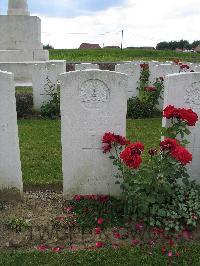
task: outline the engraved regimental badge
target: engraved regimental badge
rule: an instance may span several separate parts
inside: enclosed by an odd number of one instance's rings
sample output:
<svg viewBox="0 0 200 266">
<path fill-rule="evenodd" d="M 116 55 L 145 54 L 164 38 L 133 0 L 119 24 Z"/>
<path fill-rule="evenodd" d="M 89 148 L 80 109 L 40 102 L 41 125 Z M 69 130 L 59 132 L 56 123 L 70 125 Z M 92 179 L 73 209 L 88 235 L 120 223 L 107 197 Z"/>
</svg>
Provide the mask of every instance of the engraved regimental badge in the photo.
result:
<svg viewBox="0 0 200 266">
<path fill-rule="evenodd" d="M 110 98 L 110 91 L 106 84 L 100 80 L 96 79 L 90 79 L 92 80 L 87 80 L 87 81 L 83 83 L 80 89 L 80 94 L 79 94 L 81 101 L 81 102 L 84 106 L 84 107 L 92 109 L 98 109 L 103 108 Z"/>
</svg>

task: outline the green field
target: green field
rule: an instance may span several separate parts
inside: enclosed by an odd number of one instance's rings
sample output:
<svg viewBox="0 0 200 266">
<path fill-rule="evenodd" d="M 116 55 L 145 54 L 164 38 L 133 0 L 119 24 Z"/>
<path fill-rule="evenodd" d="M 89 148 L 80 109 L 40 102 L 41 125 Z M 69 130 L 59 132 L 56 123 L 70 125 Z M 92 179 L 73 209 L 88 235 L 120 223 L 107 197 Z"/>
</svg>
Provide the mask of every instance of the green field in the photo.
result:
<svg viewBox="0 0 200 266">
<path fill-rule="evenodd" d="M 0 265 L 5 266 L 25 266 L 29 265 L 36 266 L 36 265 L 40 266 L 44 265 L 49 266 L 75 266 L 79 265 L 86 266 L 127 266 L 165 266 L 169 265 L 184 266 L 190 265 L 191 266 L 196 266 L 200 265 L 200 247 L 198 244 L 196 245 L 189 246 L 189 252 L 185 252 L 185 248 L 179 248 L 181 255 L 180 257 L 174 257 L 168 258 L 167 255 L 163 256 L 160 250 L 155 248 L 152 253 L 148 249 L 131 248 L 127 248 L 115 250 L 111 249 L 105 249 L 94 251 L 80 251 L 75 253 L 71 252 L 66 252 L 61 254 L 57 254 L 48 252 L 43 253 L 35 252 L 25 252 L 21 251 L 9 253 L 0 253 Z"/>
<path fill-rule="evenodd" d="M 32 87 L 16 87 L 16 93 L 17 93 L 28 94 L 26 93 L 31 94 L 33 90 Z"/>
<path fill-rule="evenodd" d="M 119 49 L 93 49 L 88 50 L 70 49 L 57 49 L 53 50 L 49 50 L 50 54 L 50 60 L 65 60 L 69 62 L 117 62 L 121 61 L 142 60 L 156 60 L 161 61 L 172 60 L 178 58 L 184 61 L 196 62 L 200 62 L 200 53 L 187 53 L 171 51 L 159 51 L 153 50 L 131 49 L 125 49 L 122 51 Z"/>
<path fill-rule="evenodd" d="M 60 120 L 27 120 L 18 120 L 19 130 L 20 148 L 22 165 L 23 179 L 25 184 L 53 184 L 62 182 L 61 159 L 61 137 Z M 145 143 L 146 151 L 151 147 L 157 146 L 160 138 L 161 122 L 161 118 L 155 118 L 153 119 L 149 119 L 127 120 L 127 137 L 133 141 L 139 140 Z"/>
</svg>

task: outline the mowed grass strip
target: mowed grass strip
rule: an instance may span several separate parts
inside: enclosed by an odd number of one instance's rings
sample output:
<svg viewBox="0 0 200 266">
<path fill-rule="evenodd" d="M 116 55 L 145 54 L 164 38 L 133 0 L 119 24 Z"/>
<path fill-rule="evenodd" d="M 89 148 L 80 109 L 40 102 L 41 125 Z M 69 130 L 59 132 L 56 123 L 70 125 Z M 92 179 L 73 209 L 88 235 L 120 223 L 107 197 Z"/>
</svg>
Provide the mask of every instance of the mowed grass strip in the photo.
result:
<svg viewBox="0 0 200 266">
<path fill-rule="evenodd" d="M 25 184 L 30 185 L 38 184 L 36 185 L 51 184 L 62 183 L 61 153 L 61 125 L 60 120 L 30 120 L 18 120 L 19 130 L 20 147 L 23 177 L 23 179 Z M 154 119 L 149 119 L 127 120 L 127 137 L 132 141 L 142 141 L 145 145 L 146 151 L 144 155 L 144 161 L 149 148 L 158 146 L 160 138 L 161 126 L 161 118 L 152 118 Z"/>
<path fill-rule="evenodd" d="M 93 265 L 102 266 L 116 266 L 118 265 L 123 266 L 127 265 L 132 266 L 168 266 L 166 265 L 188 266 L 186 265 L 196 266 L 200 265 L 200 246 L 198 243 L 195 245 L 189 245 L 187 252 L 185 252 L 186 248 L 184 247 L 178 249 L 181 255 L 178 257 L 176 257 L 173 251 L 174 257 L 168 257 L 167 253 L 163 256 L 161 252 L 161 247 L 155 248 L 153 250 L 140 248 L 127 248 L 119 249 L 115 250 L 110 248 L 97 250 L 98 251 L 84 251 L 59 253 L 45 252 L 28 252 L 24 251 L 10 252 L 0 252 L 0 265 L 5 266 L 28 266 L 26 265 L 34 266 L 38 265 L 39 266 L 57 266 L 55 265 L 63 266 L 75 266 L 79 265 L 86 266 L 95 266 Z"/>
<path fill-rule="evenodd" d="M 23 178 L 25 184 L 50 184 L 62 182 L 61 159 L 61 139 L 60 120 L 18 120 L 19 130 L 19 136 Z"/>
<path fill-rule="evenodd" d="M 15 92 L 16 90 L 16 93 L 20 94 L 18 93 L 23 94 L 32 94 L 33 92 L 33 91 L 32 87 L 16 87 Z"/>
<path fill-rule="evenodd" d="M 200 53 L 193 53 L 179 52 L 167 50 L 163 51 L 152 50 L 134 49 L 123 49 L 123 52 L 119 49 L 53 49 L 49 50 L 50 54 L 50 60 L 65 60 L 69 62 L 118 62 L 122 61 L 141 60 L 146 60 L 144 61 L 153 60 L 164 61 L 168 60 L 172 60 L 178 58 L 184 61 L 195 62 L 200 62 Z"/>
</svg>

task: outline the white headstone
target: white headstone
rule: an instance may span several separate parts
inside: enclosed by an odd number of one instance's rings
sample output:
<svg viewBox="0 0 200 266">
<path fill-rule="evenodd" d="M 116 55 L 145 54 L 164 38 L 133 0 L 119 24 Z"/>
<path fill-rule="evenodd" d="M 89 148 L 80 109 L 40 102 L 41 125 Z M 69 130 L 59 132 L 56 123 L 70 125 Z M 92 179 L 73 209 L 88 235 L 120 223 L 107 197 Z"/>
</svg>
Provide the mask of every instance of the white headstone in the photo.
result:
<svg viewBox="0 0 200 266">
<path fill-rule="evenodd" d="M 167 76 L 165 84 L 166 84 L 164 96 L 164 108 L 169 105 L 173 105 L 179 108 L 190 108 L 197 113 L 200 120 L 200 73 L 181 73 Z M 193 162 L 189 165 L 188 170 L 191 177 L 196 180 L 200 181 L 200 166 L 199 168 L 200 162 L 200 123 L 199 121 L 195 127 L 190 127 L 191 134 L 189 137 L 190 144 L 188 144 L 188 148 L 193 155 Z M 163 118 L 163 126 L 167 126 L 167 120 Z"/>
<path fill-rule="evenodd" d="M 16 103 L 15 97 L 14 76 L 12 73 L 4 72 L 0 71 L 0 96 L 1 94 L 0 101 L 0 190 L 5 189 L 9 189 L 16 188 L 21 194 L 23 190 L 21 166 L 19 145 L 18 132 L 17 122 Z"/>
<path fill-rule="evenodd" d="M 134 97 L 138 96 L 138 91 L 137 89 L 139 85 L 140 73 L 140 66 L 139 64 L 127 63 L 123 63 L 125 64 L 120 64 L 116 65 L 115 70 L 117 72 L 118 72 L 122 73 L 127 74 L 128 78 L 128 98 Z"/>
<path fill-rule="evenodd" d="M 55 90 L 57 86 L 57 80 L 58 76 L 56 66 L 55 64 L 43 63 L 39 63 L 34 65 L 32 74 L 33 94 L 33 104 L 34 110 L 39 111 L 40 111 L 42 105 L 50 100 L 51 100 L 51 96 L 48 93 L 50 89 Z"/>
<path fill-rule="evenodd" d="M 179 73 L 179 66 L 171 64 L 161 64 L 156 66 L 155 75 L 156 75 L 155 78 L 163 77 L 164 79 L 166 76 L 167 75 L 173 74 L 175 73 Z"/>
<path fill-rule="evenodd" d="M 155 79 L 161 77 L 165 78 L 167 74 L 168 75 L 176 73 L 179 73 L 180 67 L 176 65 L 170 64 L 155 64 L 152 60 L 149 65 L 150 69 L 150 83 L 152 84 L 157 80 Z"/>
<path fill-rule="evenodd" d="M 79 70 L 96 69 L 99 69 L 99 65 L 98 64 L 86 63 L 83 63 L 79 64 L 75 64 L 75 69 L 76 71 Z"/>
<path fill-rule="evenodd" d="M 156 69 L 158 65 L 157 61 L 152 61 L 148 63 L 149 65 L 149 73 L 150 71 L 149 83 L 152 85 L 156 80 Z"/>
<path fill-rule="evenodd" d="M 56 72 L 57 76 L 61 74 L 66 72 L 66 61 L 64 60 L 51 60 L 46 63 L 48 64 L 55 64 L 56 66 Z"/>
<path fill-rule="evenodd" d="M 175 73 L 179 73 L 179 66 L 170 64 L 160 64 L 155 66 L 155 70 L 154 75 L 155 73 L 154 82 L 156 81 L 156 78 L 160 78 L 161 77 L 165 79 L 167 75 L 173 74 Z M 157 106 L 158 110 L 162 111 L 163 110 L 164 98 L 164 91 L 162 91 L 162 92 L 159 99 L 159 104 Z"/>
<path fill-rule="evenodd" d="M 198 66 L 195 66 L 193 70 L 196 72 L 200 72 L 200 65 L 196 65 Z"/>
<path fill-rule="evenodd" d="M 65 73 L 60 76 L 61 82 L 61 114 L 62 128 L 61 126 L 62 152 L 63 184 L 64 196 L 68 198 L 75 194 L 103 194 L 118 195 L 120 192 L 119 186 L 115 184 L 115 179 L 114 175 L 115 169 L 108 157 L 102 153 L 102 145 L 101 141 L 105 132 L 113 132 L 125 136 L 126 132 L 127 93 L 127 76 L 123 74 L 108 71 L 92 70 Z"/>
</svg>

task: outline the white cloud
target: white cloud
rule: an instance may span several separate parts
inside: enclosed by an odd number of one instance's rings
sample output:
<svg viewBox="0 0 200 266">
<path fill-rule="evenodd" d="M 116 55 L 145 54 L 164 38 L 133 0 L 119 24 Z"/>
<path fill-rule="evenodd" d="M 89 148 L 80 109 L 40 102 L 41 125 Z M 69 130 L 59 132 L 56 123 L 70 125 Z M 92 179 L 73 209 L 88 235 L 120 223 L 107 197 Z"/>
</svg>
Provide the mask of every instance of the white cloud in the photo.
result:
<svg viewBox="0 0 200 266">
<path fill-rule="evenodd" d="M 112 8 L 86 16 L 80 16 L 73 18 L 58 18 L 42 17 L 42 41 L 45 43 L 49 43 L 56 48 L 77 48 L 83 42 L 99 43 L 101 45 L 120 45 L 121 39 L 121 30 L 124 29 L 124 46 L 154 46 L 160 41 L 164 40 L 168 41 L 173 40 L 178 40 L 183 38 L 192 41 L 200 38 L 199 32 L 200 18 L 200 7 L 198 4 L 199 0 L 170 0 L 166 1 L 162 0 L 128 0 L 126 4 L 118 7 Z M 88 33 L 81 35 L 68 33 Z"/>
</svg>

